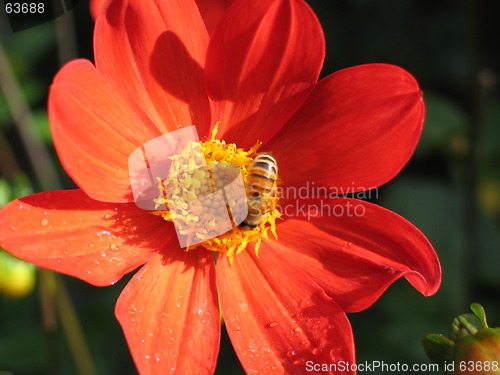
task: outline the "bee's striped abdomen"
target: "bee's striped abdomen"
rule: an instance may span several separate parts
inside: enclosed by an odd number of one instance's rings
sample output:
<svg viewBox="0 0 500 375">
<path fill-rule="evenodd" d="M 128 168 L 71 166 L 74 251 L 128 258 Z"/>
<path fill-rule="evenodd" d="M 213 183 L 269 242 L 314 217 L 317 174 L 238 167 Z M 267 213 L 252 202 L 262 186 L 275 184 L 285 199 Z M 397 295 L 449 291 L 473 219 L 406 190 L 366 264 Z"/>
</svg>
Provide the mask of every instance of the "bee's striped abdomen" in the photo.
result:
<svg viewBox="0 0 500 375">
<path fill-rule="evenodd" d="M 276 161 L 272 155 L 268 153 L 260 153 L 255 159 L 249 169 L 246 179 L 246 186 L 248 210 L 248 214 L 246 218 L 238 227 L 247 230 L 252 230 L 260 223 L 269 206 L 268 200 L 276 194 L 276 184 L 278 167 Z"/>
<path fill-rule="evenodd" d="M 268 153 L 262 153 L 257 156 L 249 169 L 247 177 L 247 191 L 250 196 L 262 196 L 266 197 L 274 191 L 276 185 L 277 173 L 278 169 L 276 161 L 272 155 Z"/>
</svg>

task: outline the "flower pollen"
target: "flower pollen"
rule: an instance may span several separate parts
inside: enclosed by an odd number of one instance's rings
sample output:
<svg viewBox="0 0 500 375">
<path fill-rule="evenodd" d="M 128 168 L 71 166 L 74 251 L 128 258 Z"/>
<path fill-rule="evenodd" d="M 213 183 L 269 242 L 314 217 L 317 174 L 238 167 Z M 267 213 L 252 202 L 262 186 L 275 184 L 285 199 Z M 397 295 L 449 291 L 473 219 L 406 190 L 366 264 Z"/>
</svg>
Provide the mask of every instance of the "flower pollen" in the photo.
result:
<svg viewBox="0 0 500 375">
<path fill-rule="evenodd" d="M 169 158 L 171 161 L 169 178 L 165 180 L 157 178 L 159 195 L 155 201 L 157 209 L 161 206 L 168 208 L 151 212 L 168 221 L 174 221 L 180 234 L 187 237 L 186 252 L 200 245 L 208 250 L 226 254 L 231 262 L 234 256 L 245 250 L 248 245 L 255 242 L 254 249 L 257 257 L 262 238 L 269 240 L 269 230 L 277 240 L 275 220 L 282 216 L 276 207 L 278 197 L 273 196 L 267 200 L 262 219 L 256 227 L 251 230 L 241 229 L 235 222 L 240 223 L 245 217 L 234 218 L 232 213 L 246 211 L 247 199 L 236 192 L 231 183 L 240 172 L 245 182 L 250 168 L 262 142 L 257 143 L 247 151 L 237 147 L 234 143 L 228 144 L 224 141 L 216 139 L 219 121 L 213 129 L 210 140 L 203 142 L 189 142 L 182 152 Z M 214 198 L 213 193 L 223 191 L 225 204 Z M 227 221 L 220 222 L 217 218 L 230 216 L 232 226 L 228 228 Z"/>
</svg>

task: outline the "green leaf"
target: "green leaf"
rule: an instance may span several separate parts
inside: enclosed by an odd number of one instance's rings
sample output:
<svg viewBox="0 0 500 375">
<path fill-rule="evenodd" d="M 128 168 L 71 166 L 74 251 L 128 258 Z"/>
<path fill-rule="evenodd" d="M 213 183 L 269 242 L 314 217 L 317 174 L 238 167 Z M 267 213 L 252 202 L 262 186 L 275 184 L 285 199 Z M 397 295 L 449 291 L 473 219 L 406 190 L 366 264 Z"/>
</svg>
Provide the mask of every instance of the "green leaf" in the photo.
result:
<svg viewBox="0 0 500 375">
<path fill-rule="evenodd" d="M 428 334 L 423 340 L 422 344 L 426 353 L 428 357 L 433 363 L 437 363 L 441 365 L 452 360 L 454 347 L 454 342 L 440 334 Z"/>
<path fill-rule="evenodd" d="M 474 312 L 475 316 L 479 319 L 482 324 L 482 328 L 487 328 L 488 326 L 486 318 L 486 314 L 484 309 L 481 304 L 476 303 L 474 303 L 470 305 L 471 310 Z"/>
</svg>

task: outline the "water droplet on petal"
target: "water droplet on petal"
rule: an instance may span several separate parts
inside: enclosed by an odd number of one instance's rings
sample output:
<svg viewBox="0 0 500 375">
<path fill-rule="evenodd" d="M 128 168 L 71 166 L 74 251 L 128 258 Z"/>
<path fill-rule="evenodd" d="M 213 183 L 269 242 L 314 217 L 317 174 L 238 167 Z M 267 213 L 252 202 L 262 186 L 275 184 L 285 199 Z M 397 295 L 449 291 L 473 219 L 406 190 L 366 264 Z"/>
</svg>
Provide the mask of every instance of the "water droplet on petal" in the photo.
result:
<svg viewBox="0 0 500 375">
<path fill-rule="evenodd" d="M 305 359 L 301 358 L 299 359 L 298 359 L 294 361 L 293 362 L 294 365 L 300 367 L 304 366 L 304 360 Z"/>
<path fill-rule="evenodd" d="M 291 358 L 295 356 L 296 354 L 296 352 L 294 351 L 288 351 L 286 355 L 287 355 L 287 357 Z"/>
<path fill-rule="evenodd" d="M 316 356 L 320 355 L 322 352 L 322 350 L 318 348 L 314 348 L 312 351 L 312 354 Z"/>
<path fill-rule="evenodd" d="M 111 249 L 109 250 L 115 251 L 119 248 L 118 247 L 115 243 L 111 243 L 113 244 L 110 244 L 109 248 Z"/>
<path fill-rule="evenodd" d="M 90 243 L 89 246 L 89 247 L 93 247 L 94 245 L 94 243 Z"/>
<path fill-rule="evenodd" d="M 104 219 L 110 219 L 112 215 L 108 213 L 108 215 L 107 213 L 104 217 Z"/>
<path fill-rule="evenodd" d="M 278 326 L 280 324 L 277 322 L 273 322 L 269 324 L 270 329 L 271 328 L 274 328 Z"/>
<path fill-rule="evenodd" d="M 44 226 L 48 225 L 48 220 L 44 218 L 44 220 L 43 218 L 40 222 L 42 226 Z"/>
</svg>

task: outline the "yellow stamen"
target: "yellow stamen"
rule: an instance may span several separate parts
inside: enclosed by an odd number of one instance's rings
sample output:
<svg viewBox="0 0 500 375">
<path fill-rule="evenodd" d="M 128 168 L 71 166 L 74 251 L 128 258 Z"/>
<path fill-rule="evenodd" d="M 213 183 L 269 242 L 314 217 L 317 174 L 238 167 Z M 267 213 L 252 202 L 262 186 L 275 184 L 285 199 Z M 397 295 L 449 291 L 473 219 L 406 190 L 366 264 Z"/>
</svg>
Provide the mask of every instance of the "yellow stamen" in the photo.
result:
<svg viewBox="0 0 500 375">
<path fill-rule="evenodd" d="M 175 210 L 160 210 L 151 212 L 168 220 L 182 223 L 180 233 L 188 238 L 188 243 L 196 244 L 187 247 L 186 251 L 198 246 L 202 246 L 208 250 L 224 253 L 232 263 L 233 257 L 243 251 L 250 243 L 255 243 L 254 248 L 255 253 L 258 257 L 260 245 L 263 238 L 269 240 L 269 231 L 277 239 L 275 220 L 282 216 L 276 208 L 278 197 L 269 198 L 267 211 L 255 229 L 245 230 L 235 226 L 227 232 L 213 217 L 223 217 L 231 214 L 230 206 L 233 210 L 247 204 L 246 199 L 240 200 L 227 200 L 227 206 L 217 201 L 208 201 L 204 199 L 203 204 L 198 200 L 227 187 L 231 169 L 238 167 L 244 180 L 262 142 L 258 142 L 247 151 L 232 144 L 216 139 L 219 122 L 214 125 L 210 140 L 198 144 L 194 142 L 189 143 L 183 152 L 171 157 L 170 176 L 176 176 L 167 180 L 158 179 L 159 197 L 155 200 L 156 206 L 175 207 Z M 195 160 L 197 155 L 193 150 L 200 147 L 205 161 Z M 193 230 L 190 224 L 197 223 L 197 229 Z M 199 165 L 206 165 L 206 168 L 200 168 Z"/>
</svg>

